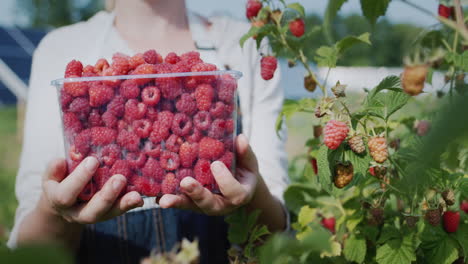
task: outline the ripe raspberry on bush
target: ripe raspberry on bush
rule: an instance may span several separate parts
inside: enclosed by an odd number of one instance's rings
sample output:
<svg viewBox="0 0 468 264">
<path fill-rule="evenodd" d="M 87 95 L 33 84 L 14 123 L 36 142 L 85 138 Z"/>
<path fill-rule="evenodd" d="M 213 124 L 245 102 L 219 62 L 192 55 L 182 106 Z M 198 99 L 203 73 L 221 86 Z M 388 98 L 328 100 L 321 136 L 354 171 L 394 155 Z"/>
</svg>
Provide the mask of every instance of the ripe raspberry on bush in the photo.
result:
<svg viewBox="0 0 468 264">
<path fill-rule="evenodd" d="M 258 0 L 248 0 L 247 4 L 246 5 L 246 15 L 247 19 L 251 20 L 253 18 L 257 16 L 259 12 L 262 8 L 262 3 Z"/>
<path fill-rule="evenodd" d="M 297 37 L 300 37 L 304 35 L 305 29 L 305 23 L 303 19 L 301 18 L 297 18 L 289 23 L 289 29 L 292 34 Z"/>
<path fill-rule="evenodd" d="M 324 132 L 324 142 L 327 147 L 332 150 L 337 149 L 340 145 L 346 138 L 348 134 L 349 130 L 348 126 L 343 122 L 336 120 L 331 120 L 325 125 Z"/>
<path fill-rule="evenodd" d="M 368 140 L 368 146 L 372 157 L 376 162 L 381 163 L 385 162 L 386 161 L 388 157 L 388 153 L 386 139 L 383 137 L 374 137 Z"/>
<path fill-rule="evenodd" d="M 261 76 L 264 80 L 268 80 L 272 79 L 276 70 L 277 66 L 277 59 L 273 56 L 263 56 L 261 60 Z"/>
</svg>

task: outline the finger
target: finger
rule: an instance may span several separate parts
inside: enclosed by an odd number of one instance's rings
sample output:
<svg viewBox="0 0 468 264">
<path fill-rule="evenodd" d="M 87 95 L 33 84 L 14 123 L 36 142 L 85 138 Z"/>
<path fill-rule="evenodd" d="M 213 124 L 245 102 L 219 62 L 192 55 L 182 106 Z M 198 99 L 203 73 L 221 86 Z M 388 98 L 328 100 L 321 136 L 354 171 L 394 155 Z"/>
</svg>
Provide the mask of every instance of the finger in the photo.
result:
<svg viewBox="0 0 468 264">
<path fill-rule="evenodd" d="M 237 179 L 245 191 L 250 194 L 253 194 L 257 185 L 259 180 L 258 175 L 253 172 L 250 171 L 243 168 L 237 168 Z"/>
<path fill-rule="evenodd" d="M 126 194 L 115 202 L 113 206 L 110 210 L 104 217 L 104 219 L 110 219 L 123 214 L 128 211 L 135 208 L 140 207 L 144 205 L 144 203 L 143 199 L 139 193 L 135 191 L 133 191 Z"/>
<path fill-rule="evenodd" d="M 181 181 L 180 185 L 182 192 L 186 194 L 193 202 L 196 206 L 200 208 L 203 212 L 207 213 L 220 210 L 221 209 L 217 201 L 217 200 L 211 192 L 200 184 L 200 183 L 191 177 L 186 177 Z"/>
<path fill-rule="evenodd" d="M 75 204 L 77 198 L 80 193 L 91 179 L 95 171 L 99 165 L 98 160 L 94 157 L 88 157 L 82 161 L 74 171 L 69 175 L 57 186 L 59 188 L 55 192 L 54 202 L 60 207 L 69 207 Z"/>
<path fill-rule="evenodd" d="M 83 209 L 79 212 L 76 218 L 86 223 L 93 223 L 97 221 L 103 217 L 113 206 L 116 200 L 121 192 L 123 188 L 125 188 L 127 182 L 125 177 L 118 174 L 113 176 L 108 180 L 100 191 L 96 193 Z"/>
<path fill-rule="evenodd" d="M 250 146 L 247 138 L 244 134 L 240 134 L 240 135 L 236 137 L 236 144 L 237 162 L 239 166 L 240 167 L 245 168 L 252 171 L 257 171 L 258 169 L 258 165 L 256 157 L 252 150 Z"/>
<path fill-rule="evenodd" d="M 64 159 L 58 158 L 60 159 L 55 159 L 51 161 L 48 165 L 45 173 L 43 179 L 44 182 L 48 180 L 52 180 L 58 182 L 60 182 L 66 177 L 67 167 L 66 163 Z"/>
<path fill-rule="evenodd" d="M 159 204 L 161 208 L 174 208 L 186 210 L 190 210 L 200 212 L 200 210 L 196 205 L 187 195 L 183 194 L 178 195 L 168 194 L 164 194 L 159 200 Z"/>
<path fill-rule="evenodd" d="M 219 161 L 216 161 L 211 164 L 211 169 L 214 177 L 218 185 L 223 196 L 234 205 L 239 206 L 245 203 L 249 196 L 249 195 L 239 181 L 235 179 L 231 172 L 225 165 L 225 164 Z"/>
</svg>

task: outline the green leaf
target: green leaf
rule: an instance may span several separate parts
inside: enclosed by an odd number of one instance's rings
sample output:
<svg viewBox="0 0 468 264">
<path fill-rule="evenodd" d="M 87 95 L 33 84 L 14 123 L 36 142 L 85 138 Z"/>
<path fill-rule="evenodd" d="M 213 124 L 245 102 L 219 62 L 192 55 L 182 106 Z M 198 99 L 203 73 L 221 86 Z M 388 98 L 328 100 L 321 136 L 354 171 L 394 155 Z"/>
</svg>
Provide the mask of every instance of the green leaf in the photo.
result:
<svg viewBox="0 0 468 264">
<path fill-rule="evenodd" d="M 328 152 L 329 148 L 324 145 L 320 147 L 317 159 L 318 173 L 318 178 L 322 188 L 329 193 L 332 189 L 332 173 L 330 169 L 330 165 L 328 157 Z"/>
<path fill-rule="evenodd" d="M 242 49 L 247 40 L 258 34 L 258 32 L 260 28 L 256 27 L 251 27 L 249 31 L 241 37 L 239 42 Z"/>
<path fill-rule="evenodd" d="M 344 254 L 345 258 L 349 261 L 353 261 L 358 263 L 362 263 L 364 261 L 366 254 L 366 243 L 365 239 L 361 238 L 356 238 L 356 236 L 355 235 L 351 235 L 346 241 L 344 249 Z"/>
<path fill-rule="evenodd" d="M 390 0 L 360 0 L 361 4 L 361 8 L 364 16 L 368 19 L 371 24 L 374 25 L 378 17 L 385 15 L 387 9 L 389 4 Z"/>
<path fill-rule="evenodd" d="M 377 247 L 376 258 L 377 263 L 382 264 L 392 264 L 396 263 L 401 264 L 410 264 L 414 261 L 416 261 L 416 255 L 417 243 L 416 238 L 414 234 L 409 234 L 401 238 L 398 238 L 389 240 L 384 244 Z"/>
<path fill-rule="evenodd" d="M 432 264 L 450 264 L 458 258 L 457 242 L 439 226 L 440 227 L 433 227 L 429 225 L 426 225 L 421 236 L 422 241 L 421 248 L 423 250 L 427 263 Z"/>
<path fill-rule="evenodd" d="M 357 36 L 349 36 L 342 39 L 338 42 L 335 44 L 337 48 L 340 55 L 346 50 L 350 48 L 356 44 L 361 43 L 365 43 L 371 45 L 371 43 L 369 39 L 370 35 L 370 34 L 366 32 L 366 33 L 356 37 Z"/>
<path fill-rule="evenodd" d="M 448 62 L 454 64 L 454 66 L 459 68 L 466 72 L 468 72 L 468 51 L 464 51 L 462 55 L 452 52 L 448 52 L 445 57 Z"/>
<path fill-rule="evenodd" d="M 299 215 L 298 213 L 298 218 L 297 222 L 303 227 L 307 226 L 310 223 L 316 219 L 317 215 L 317 209 L 309 207 L 310 206 L 303 206 L 300 210 Z"/>
<path fill-rule="evenodd" d="M 355 153 L 351 150 L 346 150 L 346 155 L 351 163 L 353 164 L 354 174 L 358 174 L 359 173 L 362 175 L 366 175 L 367 172 L 369 167 L 369 164 L 372 160 L 371 156 L 369 155 L 369 151 L 366 150 L 366 152 L 362 154 L 359 155 Z"/>
<path fill-rule="evenodd" d="M 226 217 L 225 220 L 229 225 L 228 234 L 228 238 L 231 243 L 236 244 L 242 244 L 246 242 L 248 238 L 248 235 L 251 229 L 247 227 L 253 225 L 248 223 L 252 221 L 252 216 L 248 216 L 247 212 L 246 212 L 245 208 L 240 208 L 231 214 Z M 256 213 L 256 214 L 258 218 L 258 213 Z"/>
<path fill-rule="evenodd" d="M 366 100 L 368 103 L 371 102 L 374 96 L 383 90 L 401 89 L 401 85 L 400 78 L 397 76 L 389 76 L 384 79 L 373 89 L 368 93 Z"/>
<path fill-rule="evenodd" d="M 434 72 L 435 71 L 434 68 L 430 67 L 428 71 L 428 74 L 427 74 L 425 82 L 431 85 L 432 85 L 432 81 Z"/>
<path fill-rule="evenodd" d="M 292 212 L 298 214 L 301 208 L 306 204 L 310 204 L 319 193 L 317 190 L 309 186 L 305 185 L 301 183 L 302 184 L 290 184 L 285 191 L 283 195 L 287 206 Z"/>
<path fill-rule="evenodd" d="M 337 62 L 339 53 L 338 54 L 338 50 L 334 47 L 325 46 L 321 46 L 316 52 L 317 56 L 315 56 L 315 59 L 319 67 L 332 67 L 330 68 L 336 67 Z"/>
<path fill-rule="evenodd" d="M 365 107 L 367 107 L 367 113 L 371 115 L 376 116 L 385 120 L 389 120 L 390 116 L 403 107 L 409 100 L 410 96 L 403 92 L 400 86 L 400 82 L 398 77 L 394 76 L 391 76 L 384 79 L 379 85 L 369 92 L 365 102 Z M 382 93 L 383 89 L 388 91 L 386 93 Z"/>
<path fill-rule="evenodd" d="M 344 3 L 348 1 L 349 0 L 329 0 L 327 8 L 325 12 L 323 23 L 324 33 L 326 38 L 329 43 L 331 43 L 334 41 L 332 35 L 332 29 L 331 31 L 333 21 L 339 11 Z"/>
<path fill-rule="evenodd" d="M 296 10 L 300 15 L 301 17 L 305 17 L 305 11 L 303 6 L 299 3 L 290 3 L 292 4 L 288 4 L 287 7 L 288 8 Z"/>
<path fill-rule="evenodd" d="M 468 256 L 468 224 L 465 224 L 462 222 L 459 227 L 459 228 L 455 234 L 455 237 L 462 249 L 464 254 L 462 254 L 460 255 Z"/>
</svg>

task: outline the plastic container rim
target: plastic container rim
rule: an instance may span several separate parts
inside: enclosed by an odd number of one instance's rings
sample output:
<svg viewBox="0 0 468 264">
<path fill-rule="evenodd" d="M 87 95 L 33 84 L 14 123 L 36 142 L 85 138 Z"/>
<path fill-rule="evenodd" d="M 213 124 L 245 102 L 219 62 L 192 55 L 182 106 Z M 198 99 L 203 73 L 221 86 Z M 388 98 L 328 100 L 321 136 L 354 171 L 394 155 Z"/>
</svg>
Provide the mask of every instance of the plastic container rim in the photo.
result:
<svg viewBox="0 0 468 264">
<path fill-rule="evenodd" d="M 224 70 L 220 71 L 196 72 L 170 73 L 158 74 L 125 75 L 107 76 L 80 77 L 66 78 L 62 78 L 51 81 L 51 85 L 56 86 L 62 85 L 62 84 L 70 82 L 100 81 L 104 80 L 105 81 L 109 80 L 130 79 L 136 79 L 157 78 L 180 77 L 195 76 L 218 75 L 230 74 L 232 76 L 237 80 L 243 76 L 242 72 L 237 71 L 233 70 Z"/>
</svg>

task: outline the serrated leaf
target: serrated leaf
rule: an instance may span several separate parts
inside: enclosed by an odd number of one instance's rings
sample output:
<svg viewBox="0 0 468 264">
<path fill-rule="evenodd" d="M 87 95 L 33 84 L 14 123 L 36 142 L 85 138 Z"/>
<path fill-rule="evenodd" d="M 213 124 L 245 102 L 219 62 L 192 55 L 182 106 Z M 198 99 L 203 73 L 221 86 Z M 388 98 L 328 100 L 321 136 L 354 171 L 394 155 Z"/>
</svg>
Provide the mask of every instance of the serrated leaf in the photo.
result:
<svg viewBox="0 0 468 264">
<path fill-rule="evenodd" d="M 290 184 L 285 191 L 283 195 L 285 201 L 288 208 L 294 213 L 298 214 L 301 208 L 305 204 L 310 204 L 313 200 L 319 193 L 317 190 L 309 186 L 302 184 Z"/>
<path fill-rule="evenodd" d="M 351 235 L 346 241 L 343 254 L 348 261 L 353 261 L 358 263 L 362 263 L 364 261 L 366 254 L 367 249 L 366 247 L 366 243 L 365 239 L 361 238 L 356 238 L 356 236 L 355 235 Z"/>
<path fill-rule="evenodd" d="M 453 63 L 455 67 L 457 67 L 461 69 L 466 72 L 468 72 L 468 51 L 464 51 L 462 55 L 453 52 L 449 52 L 447 53 L 445 58 L 449 63 Z"/>
<path fill-rule="evenodd" d="M 299 213 L 297 222 L 303 227 L 307 226 L 310 223 L 316 219 L 317 215 L 317 209 L 313 208 L 310 207 L 306 205 L 301 208 Z"/>
<path fill-rule="evenodd" d="M 228 238 L 231 243 L 236 244 L 241 244 L 246 242 L 248 238 L 248 234 L 250 230 L 246 228 L 247 224 L 247 218 L 248 220 L 247 214 L 245 208 L 241 208 L 228 215 L 225 219 L 225 220 L 229 225 L 228 234 Z"/>
<path fill-rule="evenodd" d="M 366 98 L 365 105 L 367 108 L 367 114 L 379 117 L 388 120 L 395 112 L 403 107 L 409 100 L 410 96 L 403 92 L 400 86 L 400 82 L 398 77 L 394 76 L 391 76 L 384 79 L 378 86 L 371 90 Z M 383 89 L 388 91 L 386 93 L 382 93 Z"/>
<path fill-rule="evenodd" d="M 303 6 L 299 3 L 290 3 L 292 4 L 288 4 L 287 7 L 288 8 L 295 10 L 299 13 L 301 17 L 305 17 L 305 10 Z"/>
<path fill-rule="evenodd" d="M 318 175 L 319 182 L 321 186 L 325 191 L 330 192 L 332 189 L 332 173 L 330 170 L 330 165 L 328 157 L 328 151 L 329 149 L 325 145 L 320 147 L 319 152 L 317 157 Z"/>
<path fill-rule="evenodd" d="M 421 248 L 425 254 L 426 261 L 431 264 L 450 264 L 458 258 L 457 242 L 439 226 L 440 227 L 433 227 L 429 225 L 426 225 L 422 234 L 421 235 L 422 242 L 421 244 Z"/>
<path fill-rule="evenodd" d="M 344 3 L 348 1 L 349 0 L 329 0 L 328 3 L 327 8 L 324 15 L 323 25 L 325 37 L 326 37 L 328 42 L 331 43 L 333 42 L 331 27 L 332 24 L 334 19 Z"/>
<path fill-rule="evenodd" d="M 374 25 L 378 17 L 385 15 L 386 12 L 389 4 L 390 0 L 360 0 L 361 4 L 361 8 L 364 16 L 368 19 L 371 24 Z"/>
<path fill-rule="evenodd" d="M 371 156 L 369 155 L 369 151 L 366 149 L 365 153 L 359 154 L 359 155 L 355 153 L 351 150 L 346 150 L 346 155 L 351 163 L 353 164 L 354 174 L 358 174 L 359 173 L 362 175 L 366 175 L 367 172 L 369 167 L 369 164 L 372 160 Z"/>
<path fill-rule="evenodd" d="M 369 40 L 370 34 L 366 32 L 366 33 L 363 34 L 359 36 L 349 36 L 342 39 L 335 44 L 338 50 L 339 54 L 342 54 L 345 50 L 350 48 L 354 45 L 360 43 L 365 43 L 371 45 L 370 38 Z"/>
<path fill-rule="evenodd" d="M 377 263 L 382 264 L 391 264 L 395 263 L 404 264 L 410 264 L 414 261 L 416 261 L 416 252 L 417 246 L 416 239 L 414 234 L 409 234 L 401 238 L 393 239 L 389 240 L 384 244 L 377 247 L 376 258 Z"/>
<path fill-rule="evenodd" d="M 341 244 L 335 241 L 330 238 L 330 244 L 331 248 L 332 249 L 321 252 L 320 256 L 321 258 L 326 257 L 331 257 L 340 256 L 341 254 Z"/>
<path fill-rule="evenodd" d="M 239 43 L 242 49 L 247 40 L 251 38 L 257 34 L 260 28 L 256 27 L 251 27 L 249 31 L 240 38 Z"/>
<path fill-rule="evenodd" d="M 397 76 L 389 76 L 384 79 L 373 89 L 369 92 L 366 98 L 367 103 L 371 102 L 374 96 L 383 90 L 397 89 L 401 89 L 401 85 L 400 78 Z"/>
<path fill-rule="evenodd" d="M 323 46 L 316 50 L 317 57 L 315 55 L 315 59 L 319 67 L 329 67 L 333 68 L 336 67 L 337 62 L 338 58 L 338 51 L 335 47 Z"/>
<path fill-rule="evenodd" d="M 364 218 L 363 215 L 358 215 L 360 216 L 347 218 L 346 223 L 346 228 L 351 232 L 355 229 L 358 224 L 361 223 Z"/>
</svg>

